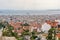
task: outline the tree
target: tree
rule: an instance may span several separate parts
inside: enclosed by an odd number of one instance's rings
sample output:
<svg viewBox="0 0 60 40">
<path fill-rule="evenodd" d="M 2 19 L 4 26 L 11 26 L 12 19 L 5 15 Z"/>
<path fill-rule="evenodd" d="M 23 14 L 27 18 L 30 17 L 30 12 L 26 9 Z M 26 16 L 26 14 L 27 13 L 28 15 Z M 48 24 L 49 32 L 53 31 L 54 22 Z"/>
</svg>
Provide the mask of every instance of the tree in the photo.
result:
<svg viewBox="0 0 60 40">
<path fill-rule="evenodd" d="M 5 27 L 4 23 L 3 25 L 1 21 L 0 23 L 0 29 L 4 27 Z"/>
<path fill-rule="evenodd" d="M 4 27 L 2 33 L 3 31 L 3 36 L 10 36 L 8 37 L 13 36 L 14 36 L 12 30 L 14 30 L 14 29 L 11 25 L 7 24 L 5 28 Z"/>
<path fill-rule="evenodd" d="M 28 23 L 24 23 L 24 24 L 21 25 L 23 26 L 29 26 L 29 24 Z"/>
<path fill-rule="evenodd" d="M 35 40 L 36 37 L 37 39 L 36 32 L 34 31 L 32 32 L 31 33 L 32 37 L 31 35 L 31 40 Z"/>
<path fill-rule="evenodd" d="M 55 28 L 51 28 L 48 32 L 47 40 L 55 40 L 55 34 L 56 36 Z"/>
</svg>

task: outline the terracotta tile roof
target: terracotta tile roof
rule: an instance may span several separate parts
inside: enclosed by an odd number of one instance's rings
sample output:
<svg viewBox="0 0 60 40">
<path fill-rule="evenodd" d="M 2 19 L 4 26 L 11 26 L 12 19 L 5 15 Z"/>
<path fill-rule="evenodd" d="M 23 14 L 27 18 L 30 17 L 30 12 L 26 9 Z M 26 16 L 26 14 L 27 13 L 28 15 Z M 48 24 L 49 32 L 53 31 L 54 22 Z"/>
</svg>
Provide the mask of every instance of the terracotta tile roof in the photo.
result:
<svg viewBox="0 0 60 40">
<path fill-rule="evenodd" d="M 21 27 L 21 24 L 23 23 L 19 22 L 14 23 L 12 20 L 9 24 L 15 28 Z"/>
<path fill-rule="evenodd" d="M 46 20 L 46 23 L 49 24 L 52 22 L 50 20 Z"/>
<path fill-rule="evenodd" d="M 51 22 L 51 24 L 49 24 L 53 27 L 56 27 L 57 26 L 57 22 Z"/>
<path fill-rule="evenodd" d="M 31 26 L 36 27 L 41 27 L 41 24 L 39 24 L 35 22 L 34 22 L 30 24 Z"/>
<path fill-rule="evenodd" d="M 50 25 L 52 26 L 50 27 L 56 27 L 58 24 L 58 22 L 47 20 L 46 19 L 46 23 Z"/>
<path fill-rule="evenodd" d="M 25 32 L 23 31 L 25 30 L 21 29 L 16 31 L 19 33 Z"/>
<path fill-rule="evenodd" d="M 60 33 L 56 35 L 59 39 L 60 37 Z"/>
<path fill-rule="evenodd" d="M 52 24 L 51 22 L 51 26 L 56 27 L 57 25 L 56 21 L 55 23 L 54 21 Z"/>
</svg>

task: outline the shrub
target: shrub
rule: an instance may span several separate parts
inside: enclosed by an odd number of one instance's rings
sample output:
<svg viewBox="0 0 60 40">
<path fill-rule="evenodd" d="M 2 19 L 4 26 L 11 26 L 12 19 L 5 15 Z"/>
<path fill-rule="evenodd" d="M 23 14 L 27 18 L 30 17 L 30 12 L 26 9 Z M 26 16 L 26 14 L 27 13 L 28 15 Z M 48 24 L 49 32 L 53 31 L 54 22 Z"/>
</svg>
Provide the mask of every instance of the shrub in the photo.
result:
<svg viewBox="0 0 60 40">
<path fill-rule="evenodd" d="M 47 40 L 55 40 L 55 34 L 56 36 L 55 28 L 51 28 L 48 32 Z M 54 35 L 54 36 L 53 37 L 53 35 Z"/>
</svg>

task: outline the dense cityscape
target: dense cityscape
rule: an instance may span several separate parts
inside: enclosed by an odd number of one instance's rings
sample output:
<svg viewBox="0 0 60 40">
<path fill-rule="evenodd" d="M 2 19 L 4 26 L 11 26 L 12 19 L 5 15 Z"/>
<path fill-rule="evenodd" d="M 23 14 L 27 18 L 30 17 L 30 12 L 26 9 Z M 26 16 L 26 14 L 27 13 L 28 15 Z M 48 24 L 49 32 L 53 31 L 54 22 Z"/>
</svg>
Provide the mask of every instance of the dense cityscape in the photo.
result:
<svg viewBox="0 0 60 40">
<path fill-rule="evenodd" d="M 0 0 L 0 40 L 60 40 L 60 0 Z"/>
<path fill-rule="evenodd" d="M 0 35 L 1 37 L 2 35 L 1 40 L 60 40 L 60 15 L 58 14 L 54 14 L 56 15 L 1 15 L 0 18 L 0 29 L 1 33 L 0 31 Z M 50 32 L 51 32 L 51 33 L 50 34 Z M 50 36 L 49 37 L 49 35 L 50 35 Z"/>
</svg>

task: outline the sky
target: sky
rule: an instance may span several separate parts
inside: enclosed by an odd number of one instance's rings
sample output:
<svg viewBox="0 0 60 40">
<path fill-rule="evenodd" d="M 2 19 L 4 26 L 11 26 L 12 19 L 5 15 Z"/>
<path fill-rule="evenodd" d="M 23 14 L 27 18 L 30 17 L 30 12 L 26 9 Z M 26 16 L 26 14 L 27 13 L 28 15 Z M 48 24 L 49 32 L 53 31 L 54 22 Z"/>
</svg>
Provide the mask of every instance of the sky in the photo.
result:
<svg viewBox="0 0 60 40">
<path fill-rule="evenodd" d="M 12 9 L 19 10 L 41 10 L 54 9 L 60 9 L 60 0 L 0 0 L 0 9 L 10 9 L 14 10 Z"/>
</svg>

